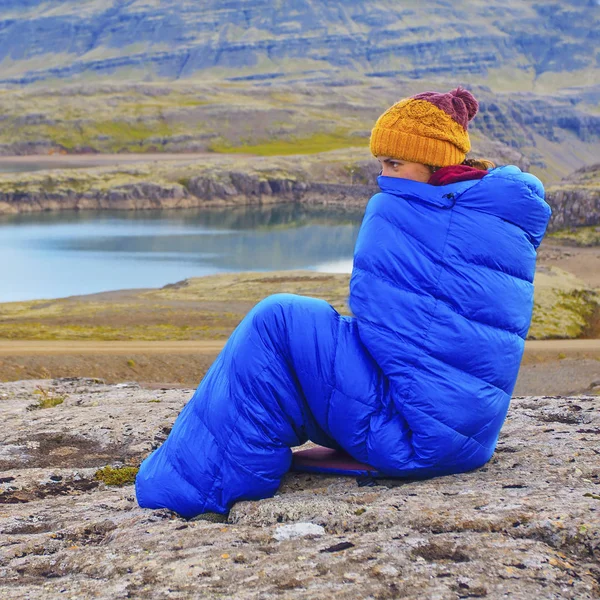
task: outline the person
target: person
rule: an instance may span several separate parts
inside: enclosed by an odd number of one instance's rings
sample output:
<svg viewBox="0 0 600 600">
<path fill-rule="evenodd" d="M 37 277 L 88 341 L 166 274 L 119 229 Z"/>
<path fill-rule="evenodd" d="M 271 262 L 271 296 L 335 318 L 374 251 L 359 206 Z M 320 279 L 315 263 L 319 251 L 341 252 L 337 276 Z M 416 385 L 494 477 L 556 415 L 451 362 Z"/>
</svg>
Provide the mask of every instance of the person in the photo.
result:
<svg viewBox="0 0 600 600">
<path fill-rule="evenodd" d="M 272 295 L 256 305 L 238 326 L 175 423 L 167 441 L 142 463 L 136 482 L 137 501 L 144 508 L 170 508 L 188 519 L 204 512 L 226 513 L 235 501 L 272 497 L 292 462 L 291 448 L 310 440 L 327 448 L 341 449 L 384 476 L 424 478 L 469 471 L 487 463 L 494 451 L 516 380 L 532 313 L 536 253 L 551 215 L 539 180 L 513 166 L 486 169 L 491 164 L 465 160 L 470 144 L 467 126 L 479 107 L 473 95 L 460 87 L 448 93 L 427 92 L 399 101 L 382 114 L 374 126 L 369 146 L 382 165 L 378 192 L 368 203 L 356 244 L 348 304 L 354 316 L 341 316 L 323 300 L 284 294 Z"/>
</svg>

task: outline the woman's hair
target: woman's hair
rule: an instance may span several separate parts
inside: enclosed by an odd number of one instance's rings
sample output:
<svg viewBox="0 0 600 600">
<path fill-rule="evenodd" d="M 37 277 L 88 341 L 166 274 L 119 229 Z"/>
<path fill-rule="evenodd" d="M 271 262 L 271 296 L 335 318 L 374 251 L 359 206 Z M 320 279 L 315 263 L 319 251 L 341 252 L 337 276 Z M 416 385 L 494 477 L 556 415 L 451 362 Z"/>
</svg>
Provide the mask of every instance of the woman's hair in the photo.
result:
<svg viewBox="0 0 600 600">
<path fill-rule="evenodd" d="M 469 158 L 464 160 L 462 164 L 468 166 L 478 169 L 483 170 L 488 170 L 493 169 L 496 167 L 495 163 L 487 159 L 473 159 Z"/>
<path fill-rule="evenodd" d="M 460 164 L 467 166 L 486 171 L 494 168 L 497 166 L 494 162 L 487 159 L 478 159 L 470 158 L 465 160 Z M 431 166 L 430 165 L 426 165 L 430 170 L 432 174 L 444 167 Z"/>
</svg>

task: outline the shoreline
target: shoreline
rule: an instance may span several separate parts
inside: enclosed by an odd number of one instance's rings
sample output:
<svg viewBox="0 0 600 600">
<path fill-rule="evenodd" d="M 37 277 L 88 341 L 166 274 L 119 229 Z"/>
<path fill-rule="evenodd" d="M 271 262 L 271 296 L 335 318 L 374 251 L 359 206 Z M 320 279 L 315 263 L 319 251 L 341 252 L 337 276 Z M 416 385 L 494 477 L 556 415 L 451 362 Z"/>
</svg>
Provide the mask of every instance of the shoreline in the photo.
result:
<svg viewBox="0 0 600 600">
<path fill-rule="evenodd" d="M 333 205 L 353 207 L 364 206 L 376 190 L 374 185 L 365 185 L 371 178 L 371 162 L 363 151 L 335 151 L 322 155 L 275 156 L 269 157 L 226 153 L 123 155 L 62 155 L 40 158 L 44 165 L 67 168 L 0 173 L 0 215 L 47 211 L 76 210 L 131 210 L 224 207 L 299 202 L 309 204 Z M 32 163 L 31 157 L 12 157 L 3 159 L 15 165 Z"/>
<path fill-rule="evenodd" d="M 327 152 L 319 154 L 264 157 L 248 154 L 204 153 L 178 154 L 92 154 L 0 157 L 0 164 L 24 165 L 36 162 L 60 168 L 32 171 L 0 172 L 0 214 L 13 214 L 70 210 L 156 210 L 217 207 L 256 206 L 292 203 L 362 209 L 378 188 L 374 181 L 375 173 L 371 157 L 363 149 Z M 546 200 L 551 205 L 553 213 L 548 230 L 555 231 L 572 227 L 597 226 L 600 222 L 600 186 L 596 181 L 594 166 L 581 181 L 566 181 L 546 187 Z"/>
</svg>

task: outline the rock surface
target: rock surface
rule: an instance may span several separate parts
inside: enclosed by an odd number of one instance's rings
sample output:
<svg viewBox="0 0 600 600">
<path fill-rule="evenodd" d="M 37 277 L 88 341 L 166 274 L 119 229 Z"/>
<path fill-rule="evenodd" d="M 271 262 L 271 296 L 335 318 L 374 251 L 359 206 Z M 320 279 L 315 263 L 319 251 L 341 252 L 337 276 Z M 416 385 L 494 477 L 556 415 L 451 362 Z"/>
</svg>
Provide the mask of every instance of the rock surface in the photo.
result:
<svg viewBox="0 0 600 600">
<path fill-rule="evenodd" d="M 0 438 L 0 598 L 186 598 L 195 597 L 257 599 L 335 597 L 342 599 L 369 598 L 597 598 L 600 593 L 600 420 L 597 397 L 515 397 L 492 462 L 475 472 L 425 481 L 382 480 L 378 481 L 289 473 L 275 498 L 236 504 L 225 522 L 185 521 L 166 510 L 148 511 L 136 507 L 133 486 L 109 487 L 93 478 L 97 468 L 109 464 L 134 464 L 164 440 L 178 412 L 191 395 L 191 390 L 141 390 L 135 383 L 108 386 L 90 379 L 0 383 L 0 409 L 4 426 Z M 277 541 L 273 536 L 285 526 L 302 523 L 324 528 L 324 534 Z M 63 401 L 52 408 L 38 408 L 45 401 Z"/>
<path fill-rule="evenodd" d="M 378 189 L 374 186 L 319 183 L 307 183 L 284 179 L 261 180 L 248 176 L 239 181 L 235 172 L 227 176 L 228 181 L 215 181 L 214 177 L 193 177 L 186 187 L 179 184 L 164 185 L 147 182 L 123 185 L 105 190 L 92 190 L 80 193 L 69 190 L 46 191 L 42 190 L 33 190 L 26 192 L 0 192 L 0 213 L 38 212 L 52 210 L 134 210 L 259 205 L 275 203 L 303 202 L 311 204 L 364 207 L 369 199 Z"/>
<path fill-rule="evenodd" d="M 553 210 L 550 230 L 557 230 L 569 227 L 591 226 L 600 224 L 600 163 L 579 169 L 548 190 L 548 200 Z"/>
</svg>

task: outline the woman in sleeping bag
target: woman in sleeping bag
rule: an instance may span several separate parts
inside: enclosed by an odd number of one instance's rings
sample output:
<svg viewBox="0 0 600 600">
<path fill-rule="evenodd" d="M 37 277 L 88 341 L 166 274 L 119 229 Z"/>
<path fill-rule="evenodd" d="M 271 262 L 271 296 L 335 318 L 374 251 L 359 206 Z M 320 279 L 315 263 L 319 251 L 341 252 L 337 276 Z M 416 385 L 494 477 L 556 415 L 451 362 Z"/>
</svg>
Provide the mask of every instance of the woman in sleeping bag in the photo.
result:
<svg viewBox="0 0 600 600">
<path fill-rule="evenodd" d="M 460 88 L 447 93 L 426 92 L 397 102 L 376 121 L 369 147 L 382 166 L 378 192 L 368 204 L 355 249 L 349 301 L 353 317 L 341 316 L 323 300 L 284 294 L 271 296 L 259 303 L 241 322 L 179 416 L 166 442 L 142 463 L 135 486 L 141 507 L 171 509 L 188 519 L 206 511 L 226 513 L 235 501 L 272 497 L 292 462 L 291 448 L 310 440 L 323 446 L 342 450 L 384 476 L 422 478 L 464 472 L 482 466 L 493 454 L 515 384 L 532 313 L 536 253 L 551 215 L 539 180 L 513 166 L 495 168 L 489 163 L 464 160 L 470 148 L 467 126 L 478 110 L 477 100 L 467 91 Z"/>
</svg>

